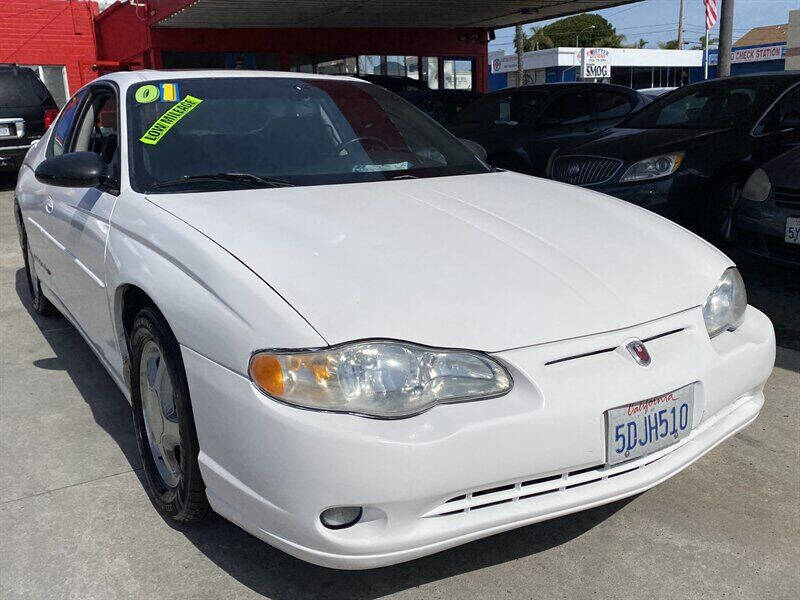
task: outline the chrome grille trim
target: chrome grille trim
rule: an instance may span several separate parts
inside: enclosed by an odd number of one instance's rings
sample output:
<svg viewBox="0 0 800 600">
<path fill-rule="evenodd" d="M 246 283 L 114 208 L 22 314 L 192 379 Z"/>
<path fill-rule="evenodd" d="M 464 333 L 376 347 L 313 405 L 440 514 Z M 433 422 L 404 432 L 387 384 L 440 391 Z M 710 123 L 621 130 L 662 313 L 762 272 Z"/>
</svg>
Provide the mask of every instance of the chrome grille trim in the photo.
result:
<svg viewBox="0 0 800 600">
<path fill-rule="evenodd" d="M 568 155 L 555 157 L 551 170 L 551 179 L 575 185 L 593 185 L 607 182 L 617 173 L 623 164 L 622 160 L 613 158 L 583 155 Z M 576 173 L 569 172 L 576 168 L 578 169 Z"/>
</svg>

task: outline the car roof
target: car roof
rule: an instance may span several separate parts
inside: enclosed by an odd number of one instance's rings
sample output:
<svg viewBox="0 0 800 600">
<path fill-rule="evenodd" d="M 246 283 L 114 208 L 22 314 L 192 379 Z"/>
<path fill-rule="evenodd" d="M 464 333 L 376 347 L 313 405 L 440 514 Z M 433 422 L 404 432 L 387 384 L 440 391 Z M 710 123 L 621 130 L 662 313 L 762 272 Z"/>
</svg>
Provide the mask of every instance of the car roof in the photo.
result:
<svg viewBox="0 0 800 600">
<path fill-rule="evenodd" d="M 95 81 L 112 81 L 123 87 L 134 85 L 153 80 L 176 80 L 194 78 L 275 78 L 332 80 L 347 81 L 360 81 L 349 75 L 326 75 L 296 72 L 229 69 L 159 70 L 149 70 L 125 71 L 115 72 L 104 75 Z"/>
<path fill-rule="evenodd" d="M 552 82 L 554 83 L 535 84 L 505 88 L 492 92 L 492 94 L 498 94 L 507 93 L 513 91 L 553 91 L 567 89 L 601 89 L 622 91 L 632 93 L 639 93 L 630 87 L 615 84 L 588 82 Z"/>
</svg>

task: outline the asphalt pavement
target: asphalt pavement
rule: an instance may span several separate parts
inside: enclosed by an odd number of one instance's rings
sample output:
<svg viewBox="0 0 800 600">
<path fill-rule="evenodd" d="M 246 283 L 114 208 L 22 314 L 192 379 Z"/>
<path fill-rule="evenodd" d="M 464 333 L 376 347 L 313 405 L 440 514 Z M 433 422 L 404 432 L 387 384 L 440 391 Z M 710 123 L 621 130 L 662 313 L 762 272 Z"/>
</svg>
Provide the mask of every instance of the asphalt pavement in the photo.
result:
<svg viewBox="0 0 800 600">
<path fill-rule="evenodd" d="M 266 545 L 216 515 L 197 527 L 182 527 L 165 522 L 149 503 L 134 439 L 129 405 L 78 333 L 61 317 L 41 318 L 31 310 L 12 212 L 12 182 L 0 180 L 0 598 L 7 599 L 248 598 L 299 599 L 310 598 L 488 598 L 616 598 L 744 598 L 797 599 L 800 589 L 800 270 L 732 254 L 742 268 L 752 302 L 774 320 L 780 346 L 776 367 L 766 387 L 767 402 L 758 421 L 659 487 L 624 501 L 502 534 L 412 562 L 372 571 L 341 572 L 308 565 Z"/>
</svg>

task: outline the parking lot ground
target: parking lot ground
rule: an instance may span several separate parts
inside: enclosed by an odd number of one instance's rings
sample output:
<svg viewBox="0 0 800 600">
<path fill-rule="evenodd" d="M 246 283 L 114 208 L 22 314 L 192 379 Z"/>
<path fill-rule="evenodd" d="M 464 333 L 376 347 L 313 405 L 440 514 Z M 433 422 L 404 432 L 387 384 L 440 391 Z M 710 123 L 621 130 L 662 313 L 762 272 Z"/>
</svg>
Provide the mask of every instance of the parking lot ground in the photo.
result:
<svg viewBox="0 0 800 600">
<path fill-rule="evenodd" d="M 754 424 L 670 480 L 632 499 L 505 533 L 406 564 L 365 572 L 339 572 L 308 565 L 267 546 L 218 516 L 196 527 L 175 527 L 158 516 L 145 493 L 132 430 L 129 406 L 77 332 L 61 317 L 41 318 L 31 312 L 12 213 L 11 191 L 0 191 L 0 597 L 4 599 L 229 598 L 551 598 L 748 598 L 795 599 L 800 589 L 800 360 L 798 273 L 782 267 L 743 263 L 752 303 L 765 309 L 776 322 L 780 343 L 775 370 L 767 385 L 765 409 Z"/>
</svg>

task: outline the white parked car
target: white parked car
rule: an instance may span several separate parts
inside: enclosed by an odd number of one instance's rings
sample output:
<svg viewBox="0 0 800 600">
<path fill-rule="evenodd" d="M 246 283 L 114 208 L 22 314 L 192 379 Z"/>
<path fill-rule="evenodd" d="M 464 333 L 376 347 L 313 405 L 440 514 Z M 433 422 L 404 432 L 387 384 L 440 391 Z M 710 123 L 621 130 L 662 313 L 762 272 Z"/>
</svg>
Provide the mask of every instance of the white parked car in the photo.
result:
<svg viewBox="0 0 800 600">
<path fill-rule="evenodd" d="M 176 521 L 200 520 L 210 507 L 266 542 L 306 561 L 337 568 L 368 568 L 409 560 L 489 535 L 634 495 L 665 480 L 756 419 L 764 400 L 763 386 L 773 367 L 775 346 L 771 321 L 747 303 L 743 281 L 730 259 L 694 235 L 644 209 L 591 191 L 509 172 L 495 172 L 462 143 L 410 105 L 379 87 L 353 78 L 238 71 L 136 72 L 105 75 L 77 92 L 24 163 L 14 198 L 33 305 L 42 315 L 57 309 L 76 326 L 130 402 L 152 502 Z"/>
</svg>

